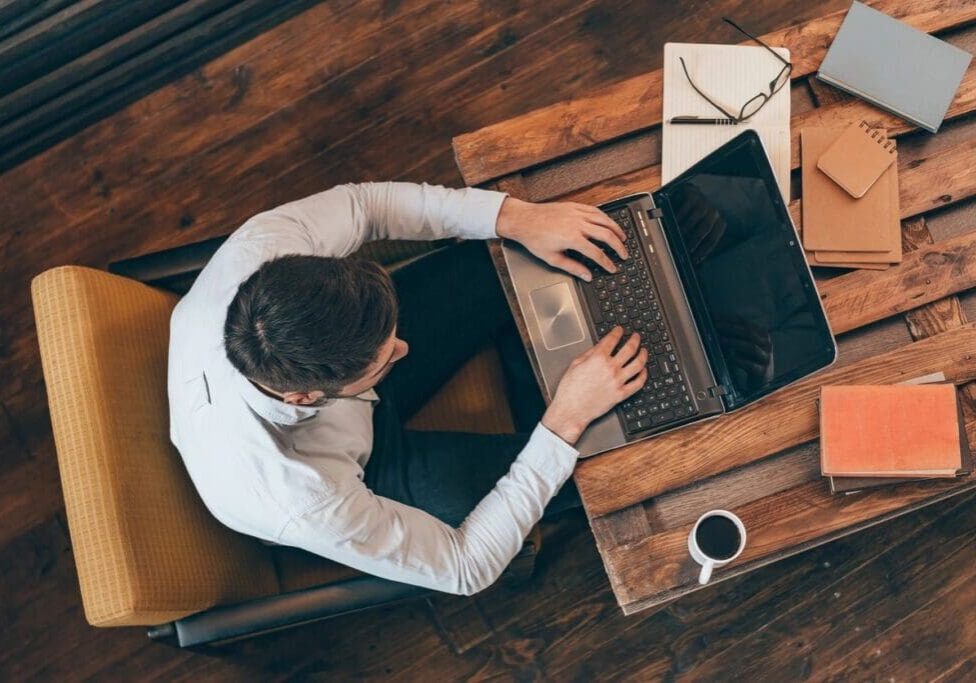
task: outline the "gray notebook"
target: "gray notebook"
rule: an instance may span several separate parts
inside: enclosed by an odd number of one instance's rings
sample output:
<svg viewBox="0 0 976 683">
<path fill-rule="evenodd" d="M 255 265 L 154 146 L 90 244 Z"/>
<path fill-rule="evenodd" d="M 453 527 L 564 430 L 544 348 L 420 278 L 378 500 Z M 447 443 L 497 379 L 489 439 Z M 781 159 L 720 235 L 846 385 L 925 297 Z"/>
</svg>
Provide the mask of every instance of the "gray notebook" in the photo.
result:
<svg viewBox="0 0 976 683">
<path fill-rule="evenodd" d="M 933 133 L 937 131 L 958 88 L 972 57 L 969 53 L 911 27 L 881 12 L 855 1 L 846 16 L 820 67 L 818 78 L 832 85 L 864 99 Z"/>
</svg>

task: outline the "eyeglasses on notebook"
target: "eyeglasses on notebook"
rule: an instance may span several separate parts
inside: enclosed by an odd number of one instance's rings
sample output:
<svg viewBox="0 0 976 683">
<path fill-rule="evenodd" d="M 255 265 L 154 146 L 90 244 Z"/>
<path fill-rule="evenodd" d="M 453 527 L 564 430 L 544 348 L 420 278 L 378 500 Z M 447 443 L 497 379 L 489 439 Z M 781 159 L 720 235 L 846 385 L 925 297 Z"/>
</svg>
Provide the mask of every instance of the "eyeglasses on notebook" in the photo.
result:
<svg viewBox="0 0 976 683">
<path fill-rule="evenodd" d="M 699 88 L 691 77 L 684 59 L 679 57 L 684 73 L 689 83 L 696 93 L 726 117 L 722 119 L 713 119 L 696 116 L 679 116 L 671 118 L 670 123 L 675 124 L 697 124 L 730 125 L 738 124 L 748 120 L 756 114 L 789 82 L 792 69 L 792 64 L 781 56 L 767 44 L 743 29 L 730 19 L 723 17 L 724 21 L 749 38 L 759 44 L 784 65 L 769 84 L 768 92 L 761 92 L 746 101 L 740 109 L 738 115 L 735 115 L 712 99 Z"/>
</svg>

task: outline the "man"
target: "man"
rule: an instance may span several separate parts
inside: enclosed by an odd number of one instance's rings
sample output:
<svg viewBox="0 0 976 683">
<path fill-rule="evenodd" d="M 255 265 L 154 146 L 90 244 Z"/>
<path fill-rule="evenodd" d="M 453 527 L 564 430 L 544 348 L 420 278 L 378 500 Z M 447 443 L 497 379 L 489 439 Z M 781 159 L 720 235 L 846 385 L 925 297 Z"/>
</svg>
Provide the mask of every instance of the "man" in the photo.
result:
<svg viewBox="0 0 976 683">
<path fill-rule="evenodd" d="M 621 229 L 597 209 L 569 203 L 532 205 L 494 192 L 397 183 L 373 183 L 338 187 L 251 218 L 221 247 L 174 312 L 171 323 L 169 382 L 171 435 L 202 498 L 214 516 L 230 528 L 268 542 L 299 547 L 371 574 L 452 593 L 472 594 L 492 584 L 522 546 L 524 538 L 571 474 L 578 454 L 572 446 L 590 422 L 639 389 L 646 379 L 646 352 L 617 329 L 574 362 L 531 436 L 416 433 L 405 431 L 401 423 L 471 354 L 510 320 L 483 245 L 467 242 L 441 251 L 389 276 L 374 263 L 347 257 L 369 240 L 508 237 L 552 265 L 589 280 L 591 271 L 567 252 L 581 254 L 610 271 L 616 267 L 596 243 L 600 242 L 626 258 Z M 408 357 L 408 340 L 418 348 Z"/>
</svg>

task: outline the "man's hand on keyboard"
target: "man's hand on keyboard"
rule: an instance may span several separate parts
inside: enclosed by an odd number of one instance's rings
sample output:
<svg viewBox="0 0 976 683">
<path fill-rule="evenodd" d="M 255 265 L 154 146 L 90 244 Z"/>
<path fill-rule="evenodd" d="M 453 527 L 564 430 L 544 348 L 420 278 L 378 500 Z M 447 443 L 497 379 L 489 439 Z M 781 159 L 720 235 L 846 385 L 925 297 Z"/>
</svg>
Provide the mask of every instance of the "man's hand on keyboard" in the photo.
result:
<svg viewBox="0 0 976 683">
<path fill-rule="evenodd" d="M 646 383 L 648 372 L 646 367 L 648 351 L 640 346 L 640 338 L 635 332 L 620 346 L 625 331 L 618 325 L 595 345 L 574 360 L 560 382 L 552 402 L 542 419 L 542 424 L 569 444 L 574 444 L 588 425 L 639 390 Z"/>
<path fill-rule="evenodd" d="M 623 242 L 628 238 L 623 230 L 610 218 L 597 208 L 578 203 L 566 202 L 535 204 L 509 197 L 504 200 L 498 217 L 496 231 L 499 236 L 517 241 L 533 254 L 550 265 L 588 281 L 594 277 L 589 267 L 566 253 L 575 252 L 587 258 L 609 272 L 616 272 L 617 268 L 599 244 L 604 244 L 615 252 L 622 259 L 629 257 Z"/>
</svg>

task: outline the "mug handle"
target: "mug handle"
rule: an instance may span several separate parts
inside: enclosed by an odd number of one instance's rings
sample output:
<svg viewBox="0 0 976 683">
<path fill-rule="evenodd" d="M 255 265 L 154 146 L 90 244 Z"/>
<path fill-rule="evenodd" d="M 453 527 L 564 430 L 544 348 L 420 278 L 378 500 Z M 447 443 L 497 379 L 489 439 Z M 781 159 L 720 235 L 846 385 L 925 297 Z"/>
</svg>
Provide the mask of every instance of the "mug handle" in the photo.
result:
<svg viewBox="0 0 976 683">
<path fill-rule="evenodd" d="M 709 559 L 703 563 L 699 577 L 699 585 L 706 585 L 710 580 L 715 564 L 713 560 Z"/>
</svg>

